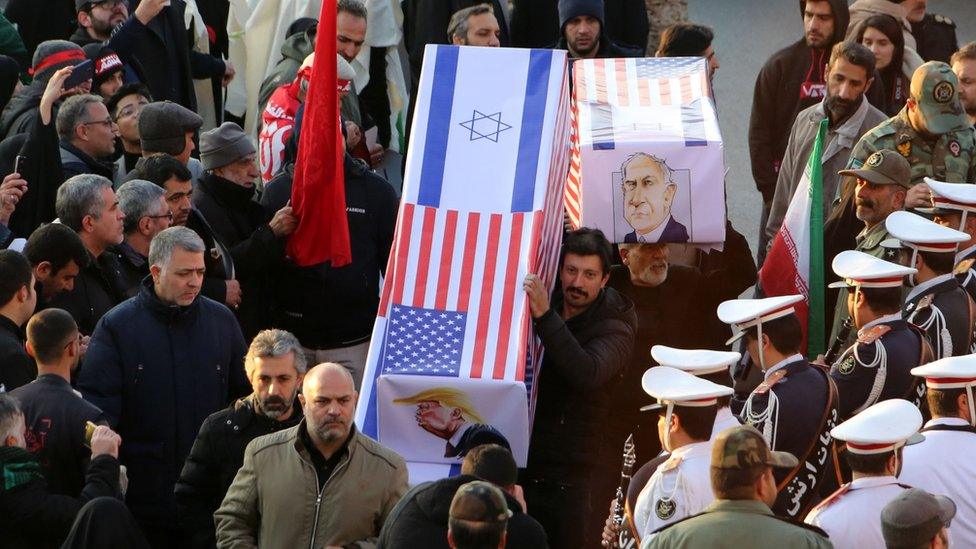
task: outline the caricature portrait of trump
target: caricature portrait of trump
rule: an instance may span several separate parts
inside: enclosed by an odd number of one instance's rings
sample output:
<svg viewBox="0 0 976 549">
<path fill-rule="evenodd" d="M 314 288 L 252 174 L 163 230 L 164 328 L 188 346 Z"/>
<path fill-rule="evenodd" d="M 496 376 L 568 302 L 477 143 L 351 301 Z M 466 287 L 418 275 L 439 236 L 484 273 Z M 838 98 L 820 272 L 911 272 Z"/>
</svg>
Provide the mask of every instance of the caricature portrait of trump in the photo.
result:
<svg viewBox="0 0 976 549">
<path fill-rule="evenodd" d="M 686 228 L 672 217 L 670 210 L 678 187 L 673 178 L 673 171 L 664 160 L 645 153 L 635 153 L 626 159 L 621 166 L 624 217 L 633 230 L 625 235 L 624 243 L 686 242 L 689 238 Z"/>
<path fill-rule="evenodd" d="M 465 392 L 449 387 L 435 387 L 410 396 L 393 400 L 395 404 L 416 406 L 415 420 L 420 428 L 446 441 L 444 457 L 455 458 L 463 458 L 469 450 L 481 444 L 492 443 L 498 444 L 510 449 L 508 441 L 496 428 L 486 424 L 476 410 Z"/>
</svg>

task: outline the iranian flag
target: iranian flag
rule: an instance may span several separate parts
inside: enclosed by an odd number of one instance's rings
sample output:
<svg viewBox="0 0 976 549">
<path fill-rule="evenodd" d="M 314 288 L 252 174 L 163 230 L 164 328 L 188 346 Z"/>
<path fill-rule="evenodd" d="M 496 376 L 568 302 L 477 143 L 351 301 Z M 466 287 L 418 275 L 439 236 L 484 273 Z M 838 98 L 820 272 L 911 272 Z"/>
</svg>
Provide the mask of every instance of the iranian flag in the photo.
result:
<svg viewBox="0 0 976 549">
<path fill-rule="evenodd" d="M 821 121 L 814 145 L 802 177 L 789 206 L 782 225 L 773 242 L 759 275 L 760 284 L 766 297 L 801 294 L 806 298 L 794 307 L 804 329 L 806 354 L 812 360 L 825 351 L 824 318 L 824 277 L 823 232 L 824 223 L 822 169 L 821 159 L 828 122 L 826 118 Z"/>
</svg>

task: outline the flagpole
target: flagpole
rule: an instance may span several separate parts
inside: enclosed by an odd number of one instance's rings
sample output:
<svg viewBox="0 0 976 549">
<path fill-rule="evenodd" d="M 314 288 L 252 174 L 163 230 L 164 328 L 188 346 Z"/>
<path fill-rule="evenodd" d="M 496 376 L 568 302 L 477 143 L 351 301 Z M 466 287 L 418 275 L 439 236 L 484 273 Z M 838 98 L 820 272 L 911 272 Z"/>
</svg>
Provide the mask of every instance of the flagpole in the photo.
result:
<svg viewBox="0 0 976 549">
<path fill-rule="evenodd" d="M 807 357 L 812 360 L 825 352 L 824 300 L 825 286 L 823 240 L 824 230 L 822 153 L 829 121 L 825 117 L 820 123 L 817 135 L 808 165 L 810 183 L 809 276 Z"/>
</svg>

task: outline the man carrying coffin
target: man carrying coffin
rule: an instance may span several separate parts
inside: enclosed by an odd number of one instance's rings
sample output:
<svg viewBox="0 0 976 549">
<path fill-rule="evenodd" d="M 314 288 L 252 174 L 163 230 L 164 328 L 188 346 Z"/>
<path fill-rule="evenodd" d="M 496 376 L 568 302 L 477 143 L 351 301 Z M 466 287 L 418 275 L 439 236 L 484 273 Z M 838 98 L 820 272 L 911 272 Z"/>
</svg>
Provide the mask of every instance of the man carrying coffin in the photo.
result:
<svg viewBox="0 0 976 549">
<path fill-rule="evenodd" d="M 723 302 L 717 309 L 718 318 L 731 326 L 736 334 L 729 340 L 729 344 L 743 337 L 750 357 L 763 371 L 764 379 L 748 397 L 741 413 L 742 420 L 758 429 L 774 451 L 790 452 L 800 460 L 793 468 L 774 471 L 779 494 L 773 508 L 778 515 L 801 519 L 810 508 L 826 468 L 830 440 L 829 431 L 838 421 L 837 387 L 824 371 L 809 364 L 800 352 L 804 334 L 793 305 L 803 300 L 800 294 L 759 299 L 740 299 Z"/>
<path fill-rule="evenodd" d="M 976 316 L 976 305 L 953 275 L 955 252 L 959 243 L 969 239 L 967 234 L 937 224 L 912 213 L 902 211 L 891 214 L 886 220 L 886 227 L 892 238 L 882 242 L 882 246 L 901 249 L 900 263 L 915 268 L 917 272 L 908 276 L 907 283 L 911 290 L 906 297 L 902 310 L 903 318 L 924 330 L 933 348 L 935 357 L 942 358 L 970 353 Z"/>
<path fill-rule="evenodd" d="M 932 350 L 921 330 L 903 319 L 901 315 L 902 280 L 906 276 L 916 274 L 916 269 L 889 262 L 860 251 L 847 250 L 834 257 L 832 269 L 842 280 L 829 286 L 849 289 L 846 301 L 850 315 L 857 330 L 857 341 L 841 354 L 830 367 L 830 375 L 838 388 L 840 418 L 848 419 L 878 402 L 894 398 L 903 398 L 921 406 L 925 389 L 911 373 L 911 369 L 932 360 Z"/>
</svg>

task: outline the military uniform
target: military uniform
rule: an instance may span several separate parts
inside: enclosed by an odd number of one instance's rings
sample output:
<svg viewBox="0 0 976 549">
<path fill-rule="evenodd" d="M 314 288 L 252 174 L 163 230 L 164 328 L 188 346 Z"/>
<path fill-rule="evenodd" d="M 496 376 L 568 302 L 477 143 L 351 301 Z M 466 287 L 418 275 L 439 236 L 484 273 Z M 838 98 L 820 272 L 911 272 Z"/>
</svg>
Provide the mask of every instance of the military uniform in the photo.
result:
<svg viewBox="0 0 976 549">
<path fill-rule="evenodd" d="M 956 23 L 948 17 L 938 14 L 927 13 L 921 21 L 911 23 L 912 33 L 916 40 L 916 52 L 926 61 L 934 60 L 948 63 L 952 54 L 959 49 L 956 33 Z"/>
<path fill-rule="evenodd" d="M 976 300 L 976 244 L 960 252 L 956 255 L 955 262 L 954 275 L 961 285 L 972 299 Z"/>
<path fill-rule="evenodd" d="M 668 459 L 657 468 L 638 496 L 634 508 L 633 519 L 637 532 L 641 539 L 645 539 L 650 533 L 670 523 L 700 512 L 704 509 L 715 499 L 710 482 L 710 460 L 711 444 L 707 441 L 687 445 L 673 451 Z"/>
<path fill-rule="evenodd" d="M 972 353 L 973 334 L 976 327 L 976 306 L 951 272 L 934 278 L 917 286 L 907 295 L 903 310 L 903 317 L 923 330 L 926 334 L 936 359 Z"/>
<path fill-rule="evenodd" d="M 951 227 L 965 233 L 968 217 L 976 215 L 976 185 L 950 183 L 927 179 L 926 183 L 929 188 L 933 207 L 921 209 L 922 212 L 942 217 L 944 223 L 950 222 L 956 215 L 959 219 L 957 227 Z M 954 275 L 961 285 L 973 299 L 976 299 L 976 245 L 971 245 L 957 252 L 955 256 Z"/>
</svg>

